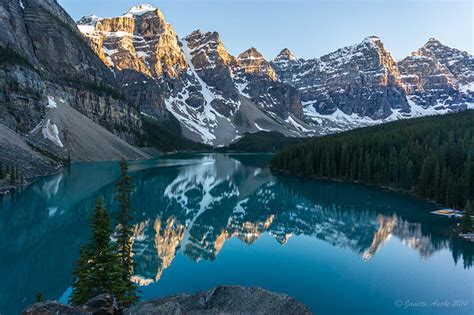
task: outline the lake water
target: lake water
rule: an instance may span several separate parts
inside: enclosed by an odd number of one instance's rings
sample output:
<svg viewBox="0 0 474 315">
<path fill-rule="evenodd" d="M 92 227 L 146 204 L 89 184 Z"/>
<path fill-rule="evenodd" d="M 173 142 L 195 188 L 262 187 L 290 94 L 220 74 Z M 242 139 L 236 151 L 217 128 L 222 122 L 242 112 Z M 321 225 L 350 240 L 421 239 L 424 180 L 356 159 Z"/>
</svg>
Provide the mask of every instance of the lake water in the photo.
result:
<svg viewBox="0 0 474 315">
<path fill-rule="evenodd" d="M 437 206 L 412 197 L 361 185 L 305 179 L 272 174 L 266 166 L 271 155 L 243 155 L 203 154 L 167 156 L 155 160 L 130 162 L 130 170 L 134 183 L 133 204 L 137 210 L 134 243 L 137 279 L 142 284 L 141 295 L 145 299 L 181 292 L 191 292 L 207 289 L 222 284 L 257 286 L 291 295 L 308 305 L 317 314 L 472 314 L 474 273 L 471 268 L 474 255 L 474 244 L 456 237 L 452 231 L 455 221 L 428 213 Z M 104 196 L 110 208 L 114 212 L 113 187 L 118 175 L 118 162 L 75 164 L 61 173 L 40 180 L 23 191 L 3 198 L 0 204 L 0 314 L 17 314 L 33 301 L 36 292 L 42 292 L 45 299 L 66 299 L 72 279 L 71 272 L 81 244 L 88 240 L 88 219 L 97 196 Z"/>
</svg>

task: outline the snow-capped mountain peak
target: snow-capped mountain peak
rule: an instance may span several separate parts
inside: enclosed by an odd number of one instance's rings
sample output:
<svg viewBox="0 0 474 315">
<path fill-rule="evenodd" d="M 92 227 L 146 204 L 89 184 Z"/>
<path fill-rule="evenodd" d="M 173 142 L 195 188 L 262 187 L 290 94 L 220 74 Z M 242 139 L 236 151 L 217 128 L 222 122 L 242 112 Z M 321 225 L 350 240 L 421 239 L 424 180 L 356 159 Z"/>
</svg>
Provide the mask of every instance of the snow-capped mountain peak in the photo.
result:
<svg viewBox="0 0 474 315">
<path fill-rule="evenodd" d="M 90 16 L 85 16 L 83 17 L 79 20 L 77 22 L 78 25 L 90 25 L 95 26 L 96 23 L 101 20 L 101 18 L 95 15 L 88 15 Z"/>
<path fill-rule="evenodd" d="M 144 13 L 157 10 L 156 8 L 149 4 L 139 4 L 141 5 L 134 6 L 129 9 L 125 14 L 138 15 L 143 15 Z"/>
<path fill-rule="evenodd" d="M 364 43 L 368 43 L 377 44 L 382 41 L 381 40 L 378 36 L 372 35 L 367 37 L 361 42 Z"/>
</svg>

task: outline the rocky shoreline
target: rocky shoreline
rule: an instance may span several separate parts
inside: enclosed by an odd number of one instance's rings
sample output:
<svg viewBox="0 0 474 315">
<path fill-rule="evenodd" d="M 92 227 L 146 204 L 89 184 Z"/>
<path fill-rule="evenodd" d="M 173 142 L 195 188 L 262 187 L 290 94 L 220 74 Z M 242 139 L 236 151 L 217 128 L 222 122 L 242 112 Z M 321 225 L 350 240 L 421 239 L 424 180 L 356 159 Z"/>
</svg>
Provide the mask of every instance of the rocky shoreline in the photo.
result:
<svg viewBox="0 0 474 315">
<path fill-rule="evenodd" d="M 274 293 L 257 287 L 246 288 L 239 286 L 219 286 L 212 289 L 191 294 L 180 294 L 144 301 L 128 309 L 120 310 L 113 296 L 106 294 L 97 296 L 86 303 L 77 307 L 73 307 L 54 301 L 41 302 L 34 304 L 23 311 L 23 315 L 73 314 L 77 315 L 86 314 L 123 314 L 136 315 L 161 314 L 165 315 L 172 314 L 176 315 L 187 314 L 267 314 L 277 315 L 282 314 L 288 315 L 295 314 L 302 315 L 313 314 L 308 306 L 285 294 Z"/>
</svg>

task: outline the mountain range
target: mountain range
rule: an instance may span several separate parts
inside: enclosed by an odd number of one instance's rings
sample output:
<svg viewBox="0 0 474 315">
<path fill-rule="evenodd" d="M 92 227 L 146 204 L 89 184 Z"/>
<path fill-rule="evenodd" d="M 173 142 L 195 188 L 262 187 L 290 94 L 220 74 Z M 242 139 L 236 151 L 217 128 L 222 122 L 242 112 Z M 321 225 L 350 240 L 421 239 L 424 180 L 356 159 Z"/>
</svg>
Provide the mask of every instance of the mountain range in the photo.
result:
<svg viewBox="0 0 474 315">
<path fill-rule="evenodd" d="M 305 137 L 322 135 L 393 120 L 458 111 L 474 107 L 474 57 L 468 53 L 448 47 L 433 39 L 404 59 L 396 61 L 377 37 L 371 36 L 352 46 L 345 47 L 319 58 L 299 59 L 286 47 L 272 60 L 266 60 L 257 49 L 252 47 L 237 56 L 229 54 L 218 32 L 195 31 L 181 39 L 159 10 L 147 4 L 135 6 L 121 16 L 108 18 L 87 15 L 76 22 L 53 0 L 0 0 L 0 41 L 0 158 L 8 164 L 14 157 L 26 175 L 46 173 L 68 160 L 79 161 L 149 157 L 144 118 L 162 126 L 176 125 L 175 136 L 216 147 L 228 145 L 249 133 L 273 130 L 289 137 Z"/>
<path fill-rule="evenodd" d="M 91 41 L 96 52 L 107 65 L 116 72 L 125 94 L 136 103 L 144 114 L 160 117 L 165 113 L 171 114 L 179 120 L 186 135 L 194 140 L 214 145 L 226 145 L 244 133 L 266 130 L 278 131 L 289 136 L 305 136 L 318 135 L 398 119 L 465 109 L 474 106 L 474 60 L 472 55 L 448 47 L 433 39 L 406 58 L 398 62 L 389 53 L 379 38 L 372 36 L 355 45 L 343 48 L 322 57 L 305 60 L 296 58 L 289 49 L 283 49 L 274 60 L 268 61 L 253 47 L 236 56 L 229 54 L 217 32 L 203 32 L 198 30 L 180 39 L 159 10 L 149 5 L 141 5 L 132 8 L 122 16 L 104 19 L 94 16 L 84 17 L 77 22 L 79 28 Z M 162 91 L 156 96 L 156 90 Z"/>
</svg>

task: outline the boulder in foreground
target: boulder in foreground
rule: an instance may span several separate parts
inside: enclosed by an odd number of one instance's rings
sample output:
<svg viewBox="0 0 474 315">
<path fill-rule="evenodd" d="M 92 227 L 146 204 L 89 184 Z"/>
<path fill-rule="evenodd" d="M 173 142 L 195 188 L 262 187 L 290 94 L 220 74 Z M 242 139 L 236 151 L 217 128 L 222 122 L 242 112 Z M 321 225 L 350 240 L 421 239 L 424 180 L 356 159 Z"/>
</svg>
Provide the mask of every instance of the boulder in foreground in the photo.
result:
<svg viewBox="0 0 474 315">
<path fill-rule="evenodd" d="M 190 295 L 186 294 L 180 294 L 144 301 L 122 312 L 126 314 L 135 315 L 152 315 L 210 314 L 283 314 L 287 315 L 294 314 L 302 315 L 311 314 L 310 308 L 287 295 L 274 293 L 257 287 L 246 288 L 238 286 L 220 286 L 206 291 L 201 291 Z M 40 302 L 29 307 L 22 313 L 26 315 L 79 314 L 119 314 L 117 303 L 112 296 L 106 294 L 97 296 L 79 307 L 66 306 L 54 301 Z"/>
</svg>

